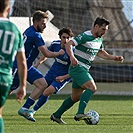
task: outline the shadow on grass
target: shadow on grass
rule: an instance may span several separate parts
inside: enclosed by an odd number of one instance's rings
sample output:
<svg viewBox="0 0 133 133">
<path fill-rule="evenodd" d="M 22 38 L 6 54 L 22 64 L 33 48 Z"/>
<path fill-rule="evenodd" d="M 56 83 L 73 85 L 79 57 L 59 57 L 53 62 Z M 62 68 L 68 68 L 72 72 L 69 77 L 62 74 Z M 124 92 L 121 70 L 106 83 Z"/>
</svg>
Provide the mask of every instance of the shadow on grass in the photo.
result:
<svg viewBox="0 0 133 133">
<path fill-rule="evenodd" d="M 123 125 L 121 124 L 126 125 L 131 125 L 131 119 L 129 119 L 130 114 L 126 115 L 127 114 L 122 115 L 124 114 L 101 114 L 100 117 L 101 115 L 100 122 L 97 124 L 100 125 Z M 36 115 L 35 117 L 37 121 L 35 122 L 28 121 L 28 120 L 22 117 L 20 117 L 14 116 L 13 119 L 16 123 L 17 121 L 17 124 L 21 124 L 22 127 L 22 125 L 24 126 L 28 124 L 29 126 L 33 125 L 32 126 L 37 124 L 38 122 L 40 126 L 41 125 L 58 125 L 57 123 L 50 120 L 50 116 L 48 115 L 43 117 L 42 115 Z M 66 126 L 71 125 L 87 125 L 83 122 L 85 121 L 76 121 L 74 120 L 72 115 L 70 116 L 63 116 L 63 120 L 68 123 L 66 125 Z M 5 120 L 9 122 L 10 122 L 10 126 L 15 124 L 13 123 L 15 122 L 11 122 L 12 119 L 8 117 L 11 115 L 9 115 L 5 117 Z M 115 122 L 113 122 L 113 119 L 116 119 L 117 117 L 117 121 Z M 119 120 L 121 122 L 116 122 Z M 127 121 L 129 123 L 124 123 Z M 124 116 L 124 121 L 123 119 Z"/>
</svg>

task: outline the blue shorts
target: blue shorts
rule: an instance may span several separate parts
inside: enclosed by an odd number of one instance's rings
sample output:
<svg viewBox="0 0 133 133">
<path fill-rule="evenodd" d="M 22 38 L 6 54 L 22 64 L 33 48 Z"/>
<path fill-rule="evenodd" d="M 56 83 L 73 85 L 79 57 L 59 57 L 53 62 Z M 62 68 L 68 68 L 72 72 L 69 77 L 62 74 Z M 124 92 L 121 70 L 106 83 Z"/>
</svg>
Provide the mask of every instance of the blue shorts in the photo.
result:
<svg viewBox="0 0 133 133">
<path fill-rule="evenodd" d="M 64 86 L 71 81 L 71 78 L 69 78 L 65 80 L 62 82 L 57 82 L 56 79 L 57 76 L 62 76 L 60 75 L 56 75 L 54 72 L 48 71 L 44 78 L 45 78 L 46 81 L 49 87 L 51 85 L 55 88 L 56 92 L 54 94 L 58 93 L 61 89 L 63 89 Z"/>
<path fill-rule="evenodd" d="M 27 77 L 27 81 L 31 84 L 33 84 L 34 81 L 40 78 L 44 78 L 44 77 L 41 72 L 37 69 L 35 67 L 31 66 L 28 70 Z M 19 86 L 19 78 L 17 68 L 13 68 L 13 83 L 10 90 L 14 90 L 18 88 Z"/>
</svg>

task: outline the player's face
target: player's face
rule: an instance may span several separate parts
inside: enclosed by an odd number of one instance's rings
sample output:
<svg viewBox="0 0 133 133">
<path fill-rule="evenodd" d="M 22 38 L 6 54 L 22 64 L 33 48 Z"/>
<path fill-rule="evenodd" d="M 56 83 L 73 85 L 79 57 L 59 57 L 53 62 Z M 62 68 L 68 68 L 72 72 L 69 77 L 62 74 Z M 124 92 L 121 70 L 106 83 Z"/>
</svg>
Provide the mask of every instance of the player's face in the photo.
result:
<svg viewBox="0 0 133 133">
<path fill-rule="evenodd" d="M 41 18 L 41 20 L 37 22 L 37 31 L 41 33 L 43 33 L 43 32 L 46 27 L 46 22 L 47 20 L 43 18 Z"/>
<path fill-rule="evenodd" d="M 102 26 L 98 26 L 97 24 L 97 28 L 96 33 L 95 33 L 97 37 L 101 37 L 106 34 L 106 33 L 108 29 L 108 25 L 103 24 Z"/>
<path fill-rule="evenodd" d="M 61 44 L 65 45 L 63 44 L 65 44 L 69 41 L 70 37 L 67 33 L 63 33 L 61 36 Z"/>
</svg>

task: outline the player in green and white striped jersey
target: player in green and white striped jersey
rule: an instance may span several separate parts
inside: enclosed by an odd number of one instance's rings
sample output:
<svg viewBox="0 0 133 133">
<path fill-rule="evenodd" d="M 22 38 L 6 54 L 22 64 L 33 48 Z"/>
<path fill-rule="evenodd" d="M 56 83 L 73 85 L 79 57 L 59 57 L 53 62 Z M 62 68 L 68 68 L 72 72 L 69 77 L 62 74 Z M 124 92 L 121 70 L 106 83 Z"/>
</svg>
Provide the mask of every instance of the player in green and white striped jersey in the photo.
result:
<svg viewBox="0 0 133 133">
<path fill-rule="evenodd" d="M 102 43 L 103 39 L 99 37 L 100 38 L 96 38 L 92 35 L 91 31 L 87 31 L 79 35 L 75 38 L 74 37 L 73 41 L 76 47 L 75 52 L 75 54 L 74 54 L 77 60 L 78 60 L 78 64 L 82 65 L 83 66 L 87 69 L 89 69 L 92 63 L 95 58 L 95 57 L 99 50 L 102 50 L 104 48 Z"/>
<path fill-rule="evenodd" d="M 108 29 L 109 23 L 109 21 L 102 17 L 98 17 L 95 21 L 92 30 L 86 31 L 85 32 L 80 34 L 72 40 L 68 42 L 65 46 L 68 54 L 70 56 L 71 64 L 69 68 L 69 74 L 73 80 L 72 83 L 72 95 L 65 99 L 63 103 L 56 112 L 51 115 L 53 121 L 55 121 L 59 124 L 65 124 L 61 118 L 62 114 L 67 110 L 73 106 L 74 104 L 75 103 L 80 100 L 78 110 L 74 118 L 76 121 L 83 120 L 87 121 L 87 117 L 84 113 L 86 107 L 91 97 L 97 89 L 96 85 L 90 73 L 89 74 L 89 70 L 93 61 L 95 58 L 95 56 L 98 56 L 104 59 L 119 61 L 123 62 L 123 57 L 121 56 L 115 56 L 108 53 L 104 50 L 103 44 L 103 40 L 102 36 L 105 34 Z M 73 54 L 71 47 L 74 46 L 75 46 L 75 51 Z"/>
<path fill-rule="evenodd" d="M 20 84 L 18 92 L 16 93 L 16 97 L 17 101 L 21 103 L 24 98 L 26 94 L 26 86 L 27 70 L 26 59 L 25 57 L 24 46 L 21 34 L 17 27 L 6 18 L 10 10 L 10 0 L 0 0 L 0 133 L 4 133 L 4 124 L 2 116 L 2 109 L 4 105 L 10 89 L 12 82 L 12 70 L 13 62 L 16 55 L 18 63 L 18 68 L 20 79 Z"/>
</svg>

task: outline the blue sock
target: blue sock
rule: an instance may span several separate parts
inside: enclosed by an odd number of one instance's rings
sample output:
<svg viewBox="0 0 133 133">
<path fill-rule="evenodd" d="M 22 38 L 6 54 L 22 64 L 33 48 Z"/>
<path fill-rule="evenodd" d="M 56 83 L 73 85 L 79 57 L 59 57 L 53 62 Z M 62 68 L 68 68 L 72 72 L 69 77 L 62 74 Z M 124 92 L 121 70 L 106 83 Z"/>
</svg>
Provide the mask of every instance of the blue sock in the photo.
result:
<svg viewBox="0 0 133 133">
<path fill-rule="evenodd" d="M 46 103 L 49 98 L 49 96 L 44 96 L 44 94 L 42 94 L 42 95 L 39 99 L 38 101 L 33 108 L 35 110 L 33 111 L 37 111 L 40 107 L 41 109 L 42 105 Z"/>
<path fill-rule="evenodd" d="M 35 100 L 34 100 L 29 97 L 23 106 L 25 108 L 29 109 L 35 102 Z"/>
</svg>

